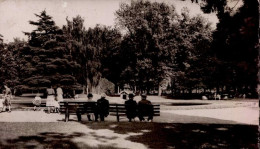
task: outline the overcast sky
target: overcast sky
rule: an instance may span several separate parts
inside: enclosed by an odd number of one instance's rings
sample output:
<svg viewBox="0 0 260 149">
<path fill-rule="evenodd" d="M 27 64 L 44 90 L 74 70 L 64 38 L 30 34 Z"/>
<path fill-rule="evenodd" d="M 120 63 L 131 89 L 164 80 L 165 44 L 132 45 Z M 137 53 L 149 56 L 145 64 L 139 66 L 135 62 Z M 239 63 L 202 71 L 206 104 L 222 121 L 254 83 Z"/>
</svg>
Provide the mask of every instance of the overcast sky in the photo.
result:
<svg viewBox="0 0 260 149">
<path fill-rule="evenodd" d="M 30 20 L 36 21 L 37 19 L 34 14 L 36 13 L 38 14 L 45 9 L 50 16 L 52 16 L 57 25 L 61 27 L 66 24 L 66 18 L 68 15 L 69 19 L 78 15 L 84 18 L 85 22 L 85 28 L 93 27 L 97 24 L 107 25 L 110 26 L 114 26 L 115 22 L 115 11 L 119 9 L 120 2 L 130 3 L 130 0 L 0 0 L 0 15 L 1 13 L 0 22 L 0 32 L 4 37 L 4 42 L 9 42 L 13 41 L 13 37 L 17 37 L 28 40 L 26 36 L 24 36 L 23 31 L 30 32 L 35 28 L 27 22 Z M 180 11 L 184 7 L 189 7 L 191 14 L 201 14 L 206 17 L 209 21 L 213 23 L 213 29 L 218 20 L 215 14 L 203 14 L 200 9 L 198 5 L 193 3 L 189 0 L 184 1 L 176 0 L 152 0 L 150 1 L 164 2 L 168 4 L 174 4 L 177 10 Z"/>
</svg>

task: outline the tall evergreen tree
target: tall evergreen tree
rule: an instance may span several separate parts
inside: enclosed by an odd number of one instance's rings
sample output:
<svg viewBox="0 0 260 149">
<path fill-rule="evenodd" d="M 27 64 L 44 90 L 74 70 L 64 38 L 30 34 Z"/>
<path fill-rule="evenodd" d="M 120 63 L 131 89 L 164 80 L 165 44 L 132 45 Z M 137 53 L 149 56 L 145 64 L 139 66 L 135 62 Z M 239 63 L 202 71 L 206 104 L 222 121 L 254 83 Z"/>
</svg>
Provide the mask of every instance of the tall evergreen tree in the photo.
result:
<svg viewBox="0 0 260 149">
<path fill-rule="evenodd" d="M 55 25 L 55 22 L 53 21 L 51 16 L 47 15 L 45 10 L 38 14 L 34 14 L 40 19 L 37 21 L 29 21 L 30 24 L 36 26 L 36 29 L 31 32 L 24 32 L 29 38 L 29 44 L 25 46 L 20 52 L 21 62 L 22 67 L 21 70 L 22 86 L 19 86 L 23 89 L 37 90 L 41 90 L 45 89 L 49 86 L 53 86 L 55 87 L 60 86 L 64 88 L 72 89 L 77 87 L 77 81 L 74 75 L 75 70 L 80 66 L 73 60 L 69 50 L 67 50 L 66 45 L 66 39 L 61 29 Z"/>
</svg>

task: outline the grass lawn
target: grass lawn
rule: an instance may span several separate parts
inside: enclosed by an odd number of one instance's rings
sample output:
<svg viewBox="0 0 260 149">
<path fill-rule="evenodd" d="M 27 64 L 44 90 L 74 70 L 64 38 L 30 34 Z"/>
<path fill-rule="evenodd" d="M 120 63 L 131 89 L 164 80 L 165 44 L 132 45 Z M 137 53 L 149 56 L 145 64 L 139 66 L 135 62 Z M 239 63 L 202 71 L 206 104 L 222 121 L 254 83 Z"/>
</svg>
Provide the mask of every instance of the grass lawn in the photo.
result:
<svg viewBox="0 0 260 149">
<path fill-rule="evenodd" d="M 180 149 L 203 148 L 257 148 L 258 126 L 248 125 L 198 124 L 158 123 L 136 122 L 128 123 L 130 122 L 106 122 L 102 123 L 90 122 L 92 123 L 86 122 L 81 123 L 75 122 L 70 122 L 66 123 L 62 122 L 42 123 L 29 123 L 25 122 L 19 123 L 9 123 L 2 122 L 0 125 L 0 148 L 78 148 L 142 148 L 176 148 Z"/>
</svg>

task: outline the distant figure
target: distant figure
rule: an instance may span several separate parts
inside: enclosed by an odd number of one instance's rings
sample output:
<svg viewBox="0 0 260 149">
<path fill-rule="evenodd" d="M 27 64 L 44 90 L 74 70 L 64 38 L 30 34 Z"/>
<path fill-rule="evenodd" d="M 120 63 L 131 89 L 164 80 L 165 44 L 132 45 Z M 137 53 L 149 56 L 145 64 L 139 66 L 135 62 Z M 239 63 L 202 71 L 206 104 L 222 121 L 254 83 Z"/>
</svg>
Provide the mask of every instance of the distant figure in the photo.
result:
<svg viewBox="0 0 260 149">
<path fill-rule="evenodd" d="M 87 102 L 91 102 L 85 106 L 87 106 L 87 108 L 91 108 L 93 110 L 94 108 L 94 112 L 96 110 L 96 106 L 94 101 L 91 99 L 93 99 L 93 95 L 94 94 L 90 93 L 87 95 L 88 99 Z M 92 121 L 90 113 L 87 113 L 87 117 L 89 121 Z"/>
<path fill-rule="evenodd" d="M 47 90 L 47 95 L 50 96 L 54 96 L 55 94 L 55 92 L 53 88 L 52 89 L 52 85 L 50 88 L 47 88 L 46 92 Z"/>
<path fill-rule="evenodd" d="M 134 119 L 136 117 L 137 113 L 137 102 L 133 100 L 134 98 L 134 94 L 130 93 L 129 96 L 129 100 L 125 101 L 126 114 L 128 119 L 129 119 L 129 122 L 131 122 L 133 118 Z"/>
<path fill-rule="evenodd" d="M 246 94 L 243 94 L 243 99 L 247 98 L 246 97 Z"/>
<path fill-rule="evenodd" d="M 214 92 L 214 97 L 215 101 L 217 98 L 217 94 L 218 93 Z"/>
<path fill-rule="evenodd" d="M 40 107 L 41 105 L 41 98 L 39 93 L 37 93 L 35 98 L 34 98 L 32 102 L 33 102 L 34 106 L 34 111 L 35 111 L 37 106 Z"/>
<path fill-rule="evenodd" d="M 6 111 L 6 107 L 8 106 L 8 112 L 11 112 L 11 101 L 12 95 L 10 87 L 9 89 L 8 86 L 4 85 L 5 90 L 4 91 L 4 98 L 3 111 Z"/>
<path fill-rule="evenodd" d="M 218 93 L 216 98 L 219 100 L 221 100 L 221 95 L 219 94 Z"/>
<path fill-rule="evenodd" d="M 109 102 L 106 98 L 105 100 L 106 96 L 106 95 L 104 92 L 101 96 L 101 98 L 97 100 L 97 110 L 95 116 L 95 121 L 98 121 L 98 117 L 100 117 L 100 120 L 103 121 L 104 121 L 104 117 L 107 117 L 109 113 Z"/>
<path fill-rule="evenodd" d="M 140 121 L 146 120 L 144 119 L 144 116 L 148 116 L 148 119 L 147 120 L 150 121 L 151 120 L 152 122 L 153 118 L 153 107 L 150 101 L 146 99 L 147 97 L 147 95 L 146 94 L 142 94 L 141 97 L 142 98 L 141 101 L 138 102 L 138 116 Z"/>
<path fill-rule="evenodd" d="M 204 95 L 203 97 L 202 95 L 202 100 L 208 100 L 208 98 Z"/>
<path fill-rule="evenodd" d="M 4 95 L 0 95 L 0 112 L 4 111 L 3 110 L 4 104 Z"/>
<path fill-rule="evenodd" d="M 55 96 L 53 101 L 54 111 L 57 113 L 59 113 L 60 106 L 57 96 L 55 99 Z"/>
<path fill-rule="evenodd" d="M 55 100 L 54 102 L 55 98 L 55 92 L 53 88 L 52 89 L 52 85 L 49 89 L 48 87 L 46 91 L 47 92 L 46 107 L 48 107 L 48 115 L 50 113 L 51 109 L 51 107 L 55 107 Z"/>
<path fill-rule="evenodd" d="M 56 90 L 57 98 L 58 102 L 63 101 L 63 91 L 61 87 L 58 87 Z"/>
</svg>

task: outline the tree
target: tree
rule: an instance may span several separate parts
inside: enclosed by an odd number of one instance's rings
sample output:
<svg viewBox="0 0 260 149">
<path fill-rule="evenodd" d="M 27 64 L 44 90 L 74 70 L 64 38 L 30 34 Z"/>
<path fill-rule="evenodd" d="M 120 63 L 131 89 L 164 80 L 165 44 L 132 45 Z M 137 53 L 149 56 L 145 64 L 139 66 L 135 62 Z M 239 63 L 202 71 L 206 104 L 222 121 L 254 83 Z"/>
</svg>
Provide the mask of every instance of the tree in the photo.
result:
<svg viewBox="0 0 260 149">
<path fill-rule="evenodd" d="M 158 88 L 161 82 L 165 77 L 165 71 L 166 63 L 170 62 L 169 55 L 170 49 L 173 45 L 169 44 L 169 39 L 168 41 L 169 33 L 169 24 L 171 23 L 171 19 L 178 15 L 176 13 L 174 7 L 170 7 L 163 3 L 152 3 L 148 1 L 137 1 L 139 2 L 132 1 L 130 5 L 126 4 L 122 4 L 119 9 L 116 13 L 119 26 L 120 26 L 127 31 L 122 44 L 122 53 L 124 54 L 126 66 L 126 69 L 122 75 L 133 77 L 128 79 L 132 85 L 137 86 L 142 90 L 148 91 L 153 88 Z M 125 74 L 125 72 L 133 73 L 129 75 Z M 126 76 L 121 77 L 126 78 Z"/>
<path fill-rule="evenodd" d="M 75 72 L 75 76 L 77 76 L 78 80 L 77 78 L 78 83 L 84 86 L 85 85 L 87 85 L 86 64 L 87 60 L 86 51 L 86 47 L 84 35 L 86 31 L 83 25 L 84 23 L 84 19 L 83 19 L 79 16 L 77 16 L 71 21 L 67 19 L 67 25 L 64 25 L 63 28 L 64 35 L 66 36 L 66 47 L 72 57 L 72 59 L 76 61 L 80 66 L 80 67 L 79 71 Z"/>
<path fill-rule="evenodd" d="M 87 61 L 86 65 L 87 69 L 87 76 L 89 81 L 89 85 L 92 89 L 92 91 L 95 91 L 98 85 L 101 78 L 102 77 L 106 78 L 114 83 L 116 83 L 118 79 L 117 71 L 118 72 L 120 64 L 117 58 L 119 58 L 119 53 L 121 41 L 121 34 L 117 29 L 104 26 L 101 26 L 97 25 L 96 27 L 88 29 L 85 34 L 86 44 L 86 56 Z"/>
<path fill-rule="evenodd" d="M 1 58 L 0 65 L 0 73 L 1 79 L 0 77 L 1 86 L 5 85 L 4 84 L 12 88 L 19 84 L 19 80 L 18 73 L 19 67 L 18 62 L 16 58 L 16 52 L 19 47 L 20 46 L 21 46 L 22 41 L 15 39 L 15 41 L 8 44 L 1 43 L 0 46 L 0 53 L 1 51 L 0 60 Z"/>
<path fill-rule="evenodd" d="M 36 26 L 36 29 L 29 33 L 28 32 L 24 33 L 29 36 L 29 44 L 23 47 L 20 52 L 21 64 L 22 65 L 20 77 L 22 78 L 22 84 L 20 87 L 23 89 L 36 90 L 42 90 L 46 88 L 51 85 L 55 87 L 59 86 L 64 88 L 73 89 L 78 87 L 77 81 L 73 73 L 79 68 L 79 65 L 73 60 L 69 50 L 67 50 L 66 45 L 66 39 L 64 35 L 62 30 L 57 27 L 51 17 L 52 16 L 47 15 L 46 11 L 43 11 L 39 14 L 35 14 L 39 19 L 37 22 L 29 21 L 30 24 Z"/>
<path fill-rule="evenodd" d="M 80 84 L 88 86 L 91 92 L 97 92 L 100 79 L 103 77 L 107 79 L 116 83 L 118 79 L 118 70 L 120 64 L 117 59 L 121 42 L 121 33 L 117 29 L 104 26 L 97 25 L 96 27 L 86 30 L 83 26 L 84 20 L 79 16 L 78 16 L 71 21 L 67 20 L 67 25 L 62 28 L 66 34 L 68 38 L 67 45 L 68 49 L 70 49 L 71 53 L 75 59 L 81 66 L 80 70 L 82 70 L 78 73 L 80 80 Z"/>
<path fill-rule="evenodd" d="M 259 11 L 259 3 L 255 0 L 248 1 L 248 0 L 239 1 L 233 6 L 229 6 L 226 0 L 216 1 L 206 0 L 202 0 L 203 4 L 204 5 L 200 5 L 202 10 L 206 13 L 216 12 L 220 23 L 217 24 L 217 28 L 213 34 L 213 39 L 212 49 L 215 55 L 219 62 L 217 66 L 219 71 L 215 73 L 216 79 L 221 84 L 216 88 L 226 88 L 226 91 L 233 90 L 241 94 L 247 93 L 252 94 L 256 97 L 256 88 L 258 81 L 257 75 L 257 71 L 258 51 L 257 53 L 258 45 L 258 41 Z M 238 2 L 244 3 L 238 9 L 237 6 Z"/>
<path fill-rule="evenodd" d="M 211 33 L 212 31 L 209 23 L 205 19 L 200 16 L 193 17 L 191 18 L 187 9 L 183 10 L 181 15 L 176 13 L 174 6 L 169 6 L 163 3 L 144 1 L 140 1 L 138 2 L 131 2 L 131 5 L 126 4 L 122 4 L 119 10 L 116 12 L 119 25 L 128 31 L 127 32 L 122 43 L 122 52 L 126 58 L 125 57 L 126 68 L 123 72 L 124 78 L 131 77 L 128 78 L 129 82 L 140 87 L 141 89 L 149 91 L 150 89 L 155 87 L 160 89 L 162 82 L 168 82 L 163 80 L 171 77 L 174 83 L 178 82 L 178 85 L 172 85 L 181 88 L 190 88 L 198 84 L 198 81 L 194 82 L 193 80 L 198 80 L 200 76 L 196 76 L 192 72 L 197 69 L 197 65 L 192 65 L 194 61 L 198 61 L 197 63 L 201 60 L 200 53 L 208 50 L 211 42 Z M 193 78 L 189 76 L 194 76 Z"/>
</svg>

